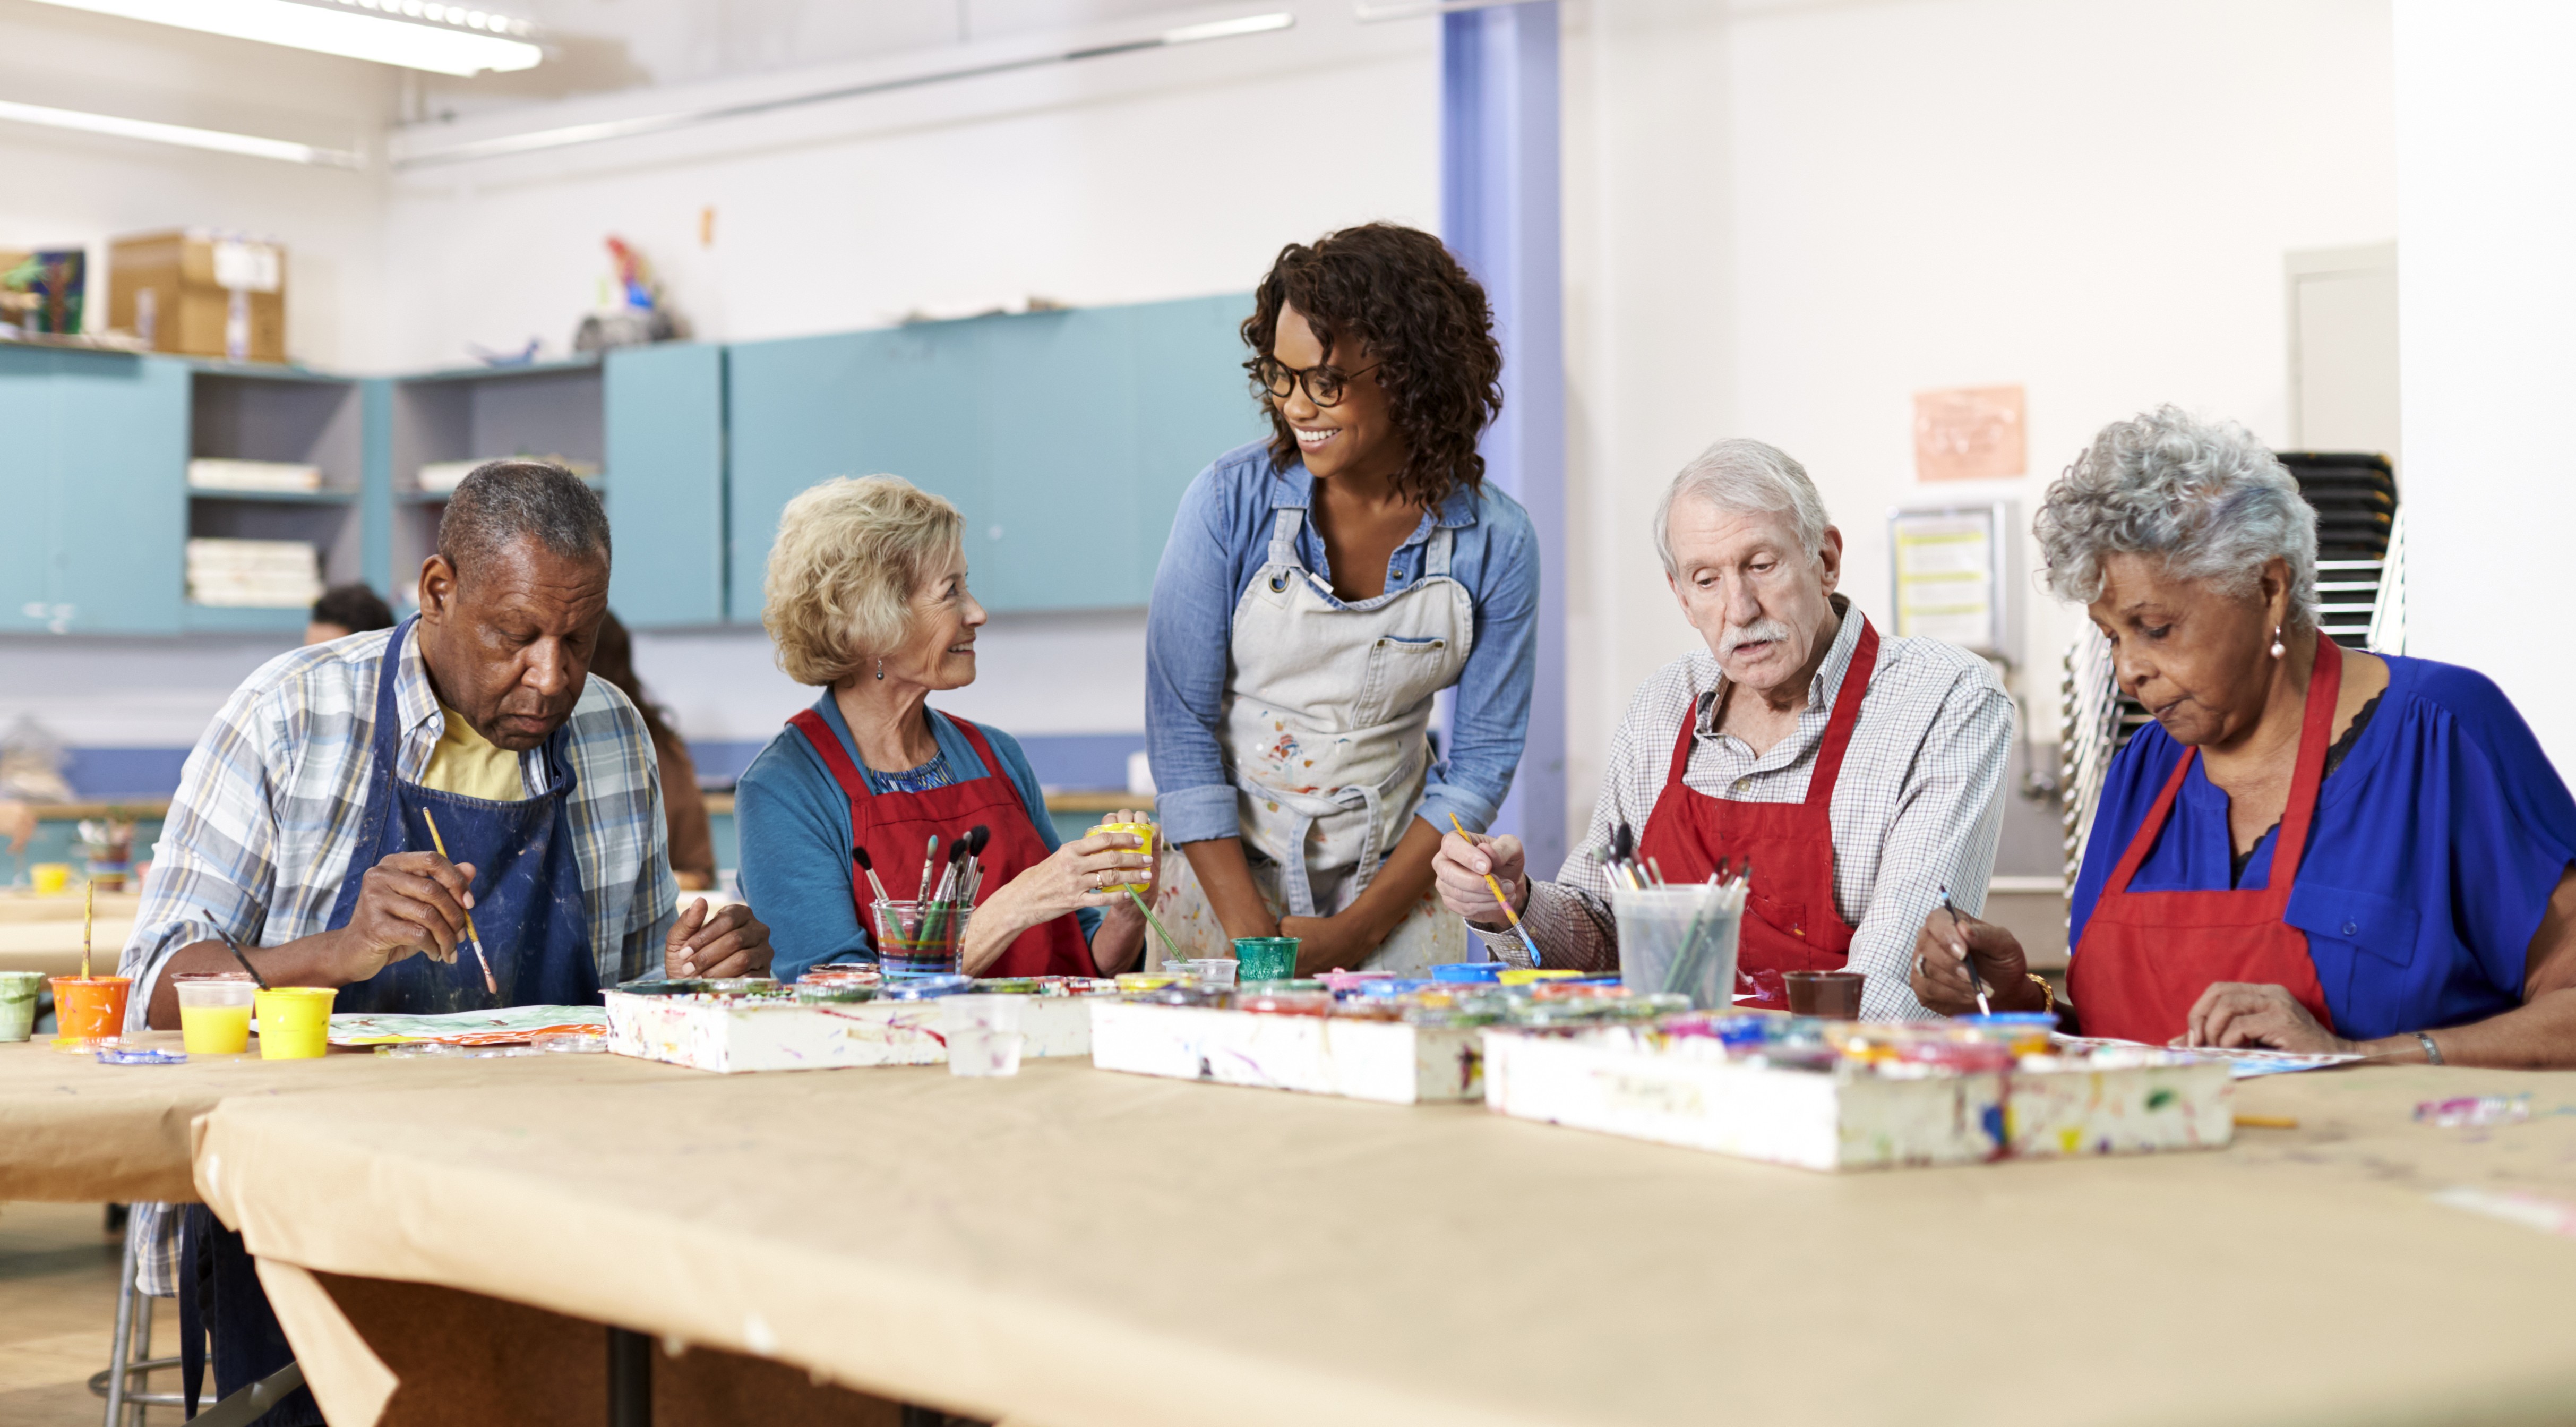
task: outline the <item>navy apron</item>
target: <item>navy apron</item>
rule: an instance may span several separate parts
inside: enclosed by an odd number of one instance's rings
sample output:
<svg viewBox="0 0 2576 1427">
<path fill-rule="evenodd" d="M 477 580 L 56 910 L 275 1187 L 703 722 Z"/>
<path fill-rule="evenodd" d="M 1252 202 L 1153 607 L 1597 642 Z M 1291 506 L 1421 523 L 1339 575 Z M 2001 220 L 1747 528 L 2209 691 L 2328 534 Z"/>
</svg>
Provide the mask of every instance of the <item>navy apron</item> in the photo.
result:
<svg viewBox="0 0 2576 1427">
<path fill-rule="evenodd" d="M 359 837 L 326 929 L 347 926 L 368 870 L 395 853 L 436 850 L 423 811 L 433 811 L 452 860 L 475 867 L 473 921 L 500 991 L 499 1005 L 596 1005 L 600 998 L 585 892 L 564 807 L 572 788 L 568 727 L 557 730 L 544 745 L 548 791 L 518 802 L 495 802 L 431 789 L 396 777 L 399 719 L 395 688 L 400 655 L 417 618 L 395 628 L 378 665 L 368 792 Z M 200 1321 L 213 1328 L 213 1355 L 218 1399 L 281 1369 L 293 1358 L 239 1237 L 201 1204 L 188 1206 L 183 1226 L 181 1299 L 184 1395 L 193 1403 L 198 1396 L 205 1353 Z M 470 947 L 461 943 L 456 960 L 445 965 L 419 953 L 390 964 L 364 981 L 340 988 L 335 1012 L 433 1015 L 494 1005 Z M 323 1421 L 308 1390 L 300 1390 L 259 1419 L 260 1427 L 310 1427 Z"/>
</svg>

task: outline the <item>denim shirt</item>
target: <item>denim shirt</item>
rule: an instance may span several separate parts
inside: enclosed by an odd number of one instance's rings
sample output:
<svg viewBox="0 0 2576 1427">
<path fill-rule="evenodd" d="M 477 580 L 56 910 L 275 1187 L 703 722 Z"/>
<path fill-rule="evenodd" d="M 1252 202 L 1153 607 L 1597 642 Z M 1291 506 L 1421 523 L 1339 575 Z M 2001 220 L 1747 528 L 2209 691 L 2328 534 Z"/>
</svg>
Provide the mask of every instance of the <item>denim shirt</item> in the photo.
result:
<svg viewBox="0 0 2576 1427">
<path fill-rule="evenodd" d="M 1184 494 L 1156 576 L 1147 623 L 1146 735 L 1165 838 L 1175 843 L 1239 836 L 1235 787 L 1221 745 L 1224 702 L 1230 680 L 1232 622 L 1238 600 L 1266 558 L 1279 508 L 1310 508 L 1314 481 L 1301 462 L 1277 469 L 1263 442 L 1228 451 L 1197 476 Z M 1538 550 L 1529 515 L 1512 497 L 1489 483 L 1479 492 L 1456 490 L 1420 523 L 1389 561 L 1384 588 L 1389 595 L 1413 588 L 1422 577 L 1428 540 L 1435 527 L 1454 531 L 1450 575 L 1464 587 L 1474 606 L 1473 646 L 1456 685 L 1447 757 L 1430 768 L 1417 814 L 1445 832 L 1452 811 L 1471 830 L 1487 828 L 1506 795 L 1521 757 L 1535 675 Z M 1324 544 L 1310 518 L 1301 525 L 1296 551 L 1309 570 L 1331 582 Z"/>
</svg>

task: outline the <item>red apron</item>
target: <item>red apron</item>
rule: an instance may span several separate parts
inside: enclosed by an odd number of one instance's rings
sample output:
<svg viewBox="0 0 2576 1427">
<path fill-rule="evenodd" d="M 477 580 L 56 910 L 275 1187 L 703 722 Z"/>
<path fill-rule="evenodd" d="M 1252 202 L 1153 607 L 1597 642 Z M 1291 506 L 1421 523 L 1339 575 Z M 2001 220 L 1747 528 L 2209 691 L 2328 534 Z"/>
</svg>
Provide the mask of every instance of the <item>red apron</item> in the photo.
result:
<svg viewBox="0 0 2576 1427">
<path fill-rule="evenodd" d="M 2188 747 L 2104 885 L 2069 967 L 2069 992 L 2086 1034 L 2160 1044 L 2186 1033 L 2190 1010 L 2212 982 L 2237 982 L 2281 985 L 2329 1031 L 2333 1025 L 2304 933 L 2282 920 L 2311 830 L 2340 685 L 2341 653 L 2333 641 L 2319 634 L 2292 786 L 2276 835 L 2268 885 L 2260 889 L 2129 892 L 2130 882 L 2162 829 L 2197 751 Z"/>
<path fill-rule="evenodd" d="M 1752 1004 L 1785 1009 L 1784 972 L 1841 970 L 1855 931 L 1840 918 L 1834 898 L 1834 860 L 1829 805 L 1880 643 L 1874 629 L 1856 610 L 1847 617 L 1863 619 L 1862 628 L 1817 755 L 1806 798 L 1802 803 L 1749 802 L 1712 797 L 1685 787 L 1684 776 L 1695 739 L 1695 708 L 1686 712 L 1670 761 L 1668 776 L 1636 851 L 1640 862 L 1652 858 L 1670 883 L 1705 881 L 1721 860 L 1753 866 L 1738 951 L 1738 990 L 1751 992 Z"/>
<path fill-rule="evenodd" d="M 990 840 L 983 854 L 985 898 L 1051 854 L 1030 820 L 1019 793 L 976 723 L 955 718 L 986 770 L 985 776 L 919 792 L 873 793 L 837 735 L 821 715 L 809 707 L 789 720 L 818 752 L 850 801 L 853 844 L 866 849 L 889 895 L 899 899 L 920 895 L 917 880 L 928 838 L 937 833 L 944 845 L 978 823 L 990 828 Z M 1069 913 L 1024 931 L 982 975 L 987 977 L 1094 976 L 1098 974 L 1077 917 Z M 861 926 L 872 928 L 872 888 L 853 862 L 853 899 Z"/>
</svg>

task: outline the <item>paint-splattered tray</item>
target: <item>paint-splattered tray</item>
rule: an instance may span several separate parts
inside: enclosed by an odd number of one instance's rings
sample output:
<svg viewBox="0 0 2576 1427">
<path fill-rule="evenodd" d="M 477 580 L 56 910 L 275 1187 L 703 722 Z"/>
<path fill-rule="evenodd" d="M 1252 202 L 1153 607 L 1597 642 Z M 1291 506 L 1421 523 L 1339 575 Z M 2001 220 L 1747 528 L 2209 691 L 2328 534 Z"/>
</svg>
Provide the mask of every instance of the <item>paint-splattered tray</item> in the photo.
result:
<svg viewBox="0 0 2576 1427">
<path fill-rule="evenodd" d="M 1418 1027 L 1400 1022 L 1335 1016 L 1292 1015 L 1103 1000 L 1090 1001 L 1092 1057 L 1097 1068 L 1224 1084 L 1300 1091 L 1395 1103 L 1472 1101 L 1482 1093 L 1480 1030 L 1468 1027 Z"/>
<path fill-rule="evenodd" d="M 2232 1079 L 2226 1063 L 2153 1051 L 2102 1059 L 2027 1059 L 2008 1071 L 1889 1075 L 1859 1065 L 1826 1070 L 1784 1068 L 1725 1056 L 1708 1040 L 1649 1050 L 1618 1034 L 1569 1035 L 1490 1030 L 1485 1035 L 1485 1097 L 1489 1107 L 1507 1115 L 1812 1169 L 1841 1170 L 1981 1163 L 2005 1158 L 2134 1153 L 2223 1147 L 2232 1138 Z"/>
<path fill-rule="evenodd" d="M 610 990 L 607 994 L 610 1051 L 719 1073 L 945 1063 L 947 1057 L 940 1000 L 810 1004 L 787 1000 L 639 994 Z M 1091 1051 L 1090 997 L 1028 996 L 1020 1010 L 1024 1056 L 1079 1056 Z"/>
</svg>

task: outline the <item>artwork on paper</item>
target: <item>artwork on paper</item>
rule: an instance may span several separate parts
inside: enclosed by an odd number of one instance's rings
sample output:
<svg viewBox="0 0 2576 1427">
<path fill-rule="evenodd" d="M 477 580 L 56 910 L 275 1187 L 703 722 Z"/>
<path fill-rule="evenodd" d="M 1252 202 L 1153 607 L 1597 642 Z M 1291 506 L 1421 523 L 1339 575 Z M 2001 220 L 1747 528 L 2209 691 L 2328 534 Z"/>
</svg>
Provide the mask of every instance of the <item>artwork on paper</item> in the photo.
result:
<svg viewBox="0 0 2576 1427">
<path fill-rule="evenodd" d="M 2365 1057 L 2353 1054 L 2318 1054 L 2287 1052 L 2257 1048 L 2191 1047 L 2190 1053 L 2204 1058 L 2226 1060 L 2231 1066 L 2233 1077 L 2239 1080 L 2269 1075 L 2314 1070 L 2357 1061 Z M 2115 1039 L 2074 1037 L 2059 1035 L 2053 1038 L 2060 1044 L 2080 1046 L 2117 1046 L 2138 1044 Z"/>
<path fill-rule="evenodd" d="M 2026 473 L 2025 390 L 2020 384 L 1918 392 L 1914 399 L 1914 445 L 1918 479 L 1927 482 L 2018 477 Z"/>
<path fill-rule="evenodd" d="M 433 1015 L 333 1014 L 328 1038 L 331 1045 L 358 1046 L 428 1042 L 456 1045 L 501 1045 L 527 1042 L 539 1033 L 553 1031 L 604 1030 L 608 1023 L 607 1011 L 602 1007 L 538 1005 Z"/>
</svg>

